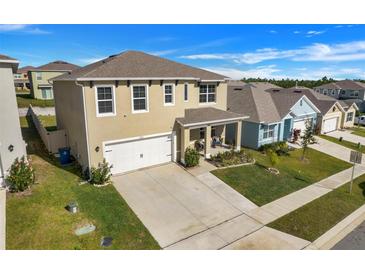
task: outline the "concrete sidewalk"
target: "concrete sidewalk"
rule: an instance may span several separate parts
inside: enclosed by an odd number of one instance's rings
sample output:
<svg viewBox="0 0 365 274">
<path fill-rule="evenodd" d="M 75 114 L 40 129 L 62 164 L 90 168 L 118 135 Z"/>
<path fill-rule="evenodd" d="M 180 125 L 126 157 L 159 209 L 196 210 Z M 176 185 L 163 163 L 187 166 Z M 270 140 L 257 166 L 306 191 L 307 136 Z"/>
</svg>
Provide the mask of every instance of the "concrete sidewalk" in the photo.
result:
<svg viewBox="0 0 365 274">
<path fill-rule="evenodd" d="M 328 133 L 326 135 L 337 138 L 343 137 L 343 139 L 354 143 L 359 143 L 359 142 L 363 145 L 365 145 L 365 137 L 363 137 L 350 133 L 353 131 L 349 130 L 345 130 L 343 131 L 336 131 Z"/>
</svg>

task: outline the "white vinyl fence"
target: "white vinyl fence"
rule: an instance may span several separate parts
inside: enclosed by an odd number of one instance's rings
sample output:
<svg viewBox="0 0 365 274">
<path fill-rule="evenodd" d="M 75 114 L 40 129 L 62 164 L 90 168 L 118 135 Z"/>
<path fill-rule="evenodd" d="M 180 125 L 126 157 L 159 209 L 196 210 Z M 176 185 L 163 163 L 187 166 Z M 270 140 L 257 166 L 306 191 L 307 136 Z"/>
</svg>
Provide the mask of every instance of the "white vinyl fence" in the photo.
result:
<svg viewBox="0 0 365 274">
<path fill-rule="evenodd" d="M 67 137 L 66 131 L 62 129 L 61 130 L 49 131 L 46 130 L 40 121 L 32 106 L 30 104 L 28 111 L 28 115 L 30 115 L 35 126 L 48 152 L 53 153 L 58 153 L 58 149 L 63 147 L 67 147 L 68 146 Z"/>
</svg>

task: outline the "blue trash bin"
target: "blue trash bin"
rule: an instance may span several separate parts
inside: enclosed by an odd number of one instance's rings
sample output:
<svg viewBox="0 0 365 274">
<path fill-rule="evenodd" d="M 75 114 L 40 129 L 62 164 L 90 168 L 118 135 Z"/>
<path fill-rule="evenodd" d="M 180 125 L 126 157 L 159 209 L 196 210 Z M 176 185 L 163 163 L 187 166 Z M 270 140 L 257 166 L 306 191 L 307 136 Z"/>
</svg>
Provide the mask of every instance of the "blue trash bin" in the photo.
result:
<svg viewBox="0 0 365 274">
<path fill-rule="evenodd" d="M 71 162 L 70 153 L 70 148 L 66 147 L 62 148 L 59 148 L 60 160 L 61 165 L 66 165 L 70 163 Z"/>
</svg>

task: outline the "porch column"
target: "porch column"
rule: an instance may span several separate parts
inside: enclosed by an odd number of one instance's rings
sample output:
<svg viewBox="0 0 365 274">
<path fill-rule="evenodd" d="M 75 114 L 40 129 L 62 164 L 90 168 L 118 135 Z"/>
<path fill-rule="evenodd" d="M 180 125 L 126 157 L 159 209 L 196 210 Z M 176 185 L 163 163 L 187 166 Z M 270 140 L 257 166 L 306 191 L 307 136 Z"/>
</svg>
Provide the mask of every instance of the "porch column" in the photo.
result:
<svg viewBox="0 0 365 274">
<path fill-rule="evenodd" d="M 210 159 L 211 140 L 211 127 L 209 124 L 205 129 L 205 135 L 204 150 L 204 154 L 206 159 Z"/>
<path fill-rule="evenodd" d="M 180 145 L 180 162 L 184 164 L 185 164 L 184 155 L 185 157 L 185 151 L 188 146 L 189 146 L 190 140 L 190 129 L 188 128 L 181 127 L 180 130 L 180 138 L 181 136 Z"/>
<path fill-rule="evenodd" d="M 242 125 L 242 121 L 238 121 L 236 124 L 236 134 L 235 138 L 236 142 L 235 146 L 236 146 L 235 150 L 239 151 L 241 148 L 241 141 Z"/>
</svg>

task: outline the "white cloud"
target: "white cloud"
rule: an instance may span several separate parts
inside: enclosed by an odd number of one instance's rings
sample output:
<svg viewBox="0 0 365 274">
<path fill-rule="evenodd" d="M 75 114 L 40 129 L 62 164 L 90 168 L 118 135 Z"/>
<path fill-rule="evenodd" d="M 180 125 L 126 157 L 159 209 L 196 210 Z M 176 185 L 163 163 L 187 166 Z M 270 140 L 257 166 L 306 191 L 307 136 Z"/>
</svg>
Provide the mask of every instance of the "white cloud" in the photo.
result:
<svg viewBox="0 0 365 274">
<path fill-rule="evenodd" d="M 307 33 L 306 37 L 311 37 L 325 33 L 327 31 L 321 31 L 309 30 L 311 31 L 307 31 L 306 35 Z"/>
<path fill-rule="evenodd" d="M 292 33 L 296 34 L 300 34 L 302 32 L 298 31 L 295 31 Z"/>
<path fill-rule="evenodd" d="M 78 59 L 78 62 L 85 65 L 89 64 L 94 63 L 107 58 L 107 56 L 103 56 L 105 57 L 98 57 L 84 58 Z"/>
<path fill-rule="evenodd" d="M 252 78 L 282 79 L 298 79 L 317 80 L 325 76 L 340 80 L 348 78 L 365 78 L 365 70 L 358 68 L 325 67 L 317 69 L 300 68 L 296 68 L 289 70 L 284 71 L 284 70 L 279 68 L 275 65 L 270 65 L 268 66 L 259 66 L 254 68 L 248 69 L 239 69 L 223 67 L 208 67 L 204 68 L 204 69 L 227 76 L 233 79 Z"/>
<path fill-rule="evenodd" d="M 223 60 L 232 61 L 238 64 L 244 63 L 245 64 L 256 64 L 267 60 L 286 59 L 294 61 L 348 61 L 365 60 L 365 41 L 355 41 L 346 43 L 329 45 L 331 44 L 316 43 L 300 48 L 286 50 L 282 50 L 270 48 L 266 48 L 258 49 L 254 52 L 238 53 L 227 53 L 205 54 L 186 55 L 179 58 L 195 60 L 203 59 L 201 60 Z"/>
<path fill-rule="evenodd" d="M 150 54 L 158 56 L 162 56 L 169 55 L 175 53 L 179 51 L 179 49 L 167 49 L 169 50 L 165 50 L 155 51 L 149 52 Z"/>
<path fill-rule="evenodd" d="M 0 24 L 0 32 L 7 33 L 13 32 L 17 32 L 29 34 L 38 35 L 46 34 L 50 34 L 51 32 L 43 30 L 38 27 L 35 27 L 31 25 L 21 24 Z"/>
<path fill-rule="evenodd" d="M 278 32 L 274 30 L 270 30 L 269 33 L 273 34 L 277 34 Z"/>
</svg>

